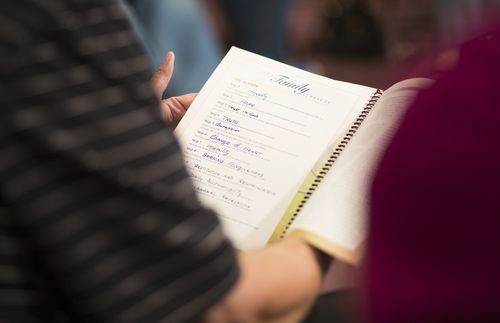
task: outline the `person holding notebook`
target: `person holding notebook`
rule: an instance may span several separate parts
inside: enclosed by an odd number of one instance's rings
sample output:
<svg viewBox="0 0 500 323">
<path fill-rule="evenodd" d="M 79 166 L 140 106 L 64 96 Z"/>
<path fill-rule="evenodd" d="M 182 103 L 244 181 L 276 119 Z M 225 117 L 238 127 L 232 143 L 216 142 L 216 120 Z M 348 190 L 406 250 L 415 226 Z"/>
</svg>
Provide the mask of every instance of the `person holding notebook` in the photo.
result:
<svg viewBox="0 0 500 323">
<path fill-rule="evenodd" d="M 159 112 L 158 99 L 172 72 L 172 55 L 168 56 L 162 71 L 156 77 L 157 97 L 149 83 L 150 62 L 136 40 L 121 6 L 112 0 L 20 0 L 0 5 L 0 225 L 0 322 L 192 322 L 202 318 L 208 322 L 254 321 L 259 322 L 296 322 L 303 316 L 315 298 L 321 281 L 323 262 L 321 254 L 298 239 L 291 239 L 264 250 L 238 255 L 223 234 L 218 220 L 213 212 L 201 206 L 195 194 L 176 141 Z M 192 96 L 167 101 L 162 112 L 165 118 L 175 123 L 192 100 Z"/>
</svg>

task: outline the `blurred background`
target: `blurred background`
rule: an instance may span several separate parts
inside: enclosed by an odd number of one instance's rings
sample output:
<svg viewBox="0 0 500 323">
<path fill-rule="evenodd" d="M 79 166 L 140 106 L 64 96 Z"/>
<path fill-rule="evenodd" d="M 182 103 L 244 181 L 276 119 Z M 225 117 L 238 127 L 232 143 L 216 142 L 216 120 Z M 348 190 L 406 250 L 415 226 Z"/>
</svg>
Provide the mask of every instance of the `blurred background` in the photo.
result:
<svg viewBox="0 0 500 323">
<path fill-rule="evenodd" d="M 498 16 L 500 0 L 247 0 L 122 0 L 126 6 L 140 37 L 151 56 L 155 66 L 159 65 L 168 49 L 177 53 L 175 77 L 166 94 L 176 95 L 199 90 L 230 46 L 235 45 L 247 50 L 291 64 L 334 79 L 352 82 L 380 88 L 385 88 L 401 78 L 420 75 L 437 64 L 446 66 L 448 60 L 453 60 L 452 47 L 470 37 L 484 24 Z"/>
</svg>

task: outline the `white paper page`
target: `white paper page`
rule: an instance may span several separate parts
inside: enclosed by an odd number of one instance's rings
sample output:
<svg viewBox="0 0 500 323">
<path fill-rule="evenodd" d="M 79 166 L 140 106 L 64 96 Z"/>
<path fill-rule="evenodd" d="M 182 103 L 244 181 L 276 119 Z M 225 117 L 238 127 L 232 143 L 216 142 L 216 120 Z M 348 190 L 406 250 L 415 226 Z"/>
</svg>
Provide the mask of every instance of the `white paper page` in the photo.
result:
<svg viewBox="0 0 500 323">
<path fill-rule="evenodd" d="M 375 90 L 366 87 L 335 81 L 306 72 L 233 47 L 204 87 L 175 131 L 181 143 L 187 166 L 201 201 L 218 212 L 228 235 L 239 249 L 249 249 L 264 245 L 287 206 L 284 201 L 291 198 L 307 172 L 314 164 L 329 141 L 338 133 L 343 133 Z"/>
<path fill-rule="evenodd" d="M 360 247 L 366 236 L 366 226 L 370 187 L 377 164 L 398 126 L 403 115 L 419 89 L 428 86 L 431 81 L 426 79 L 410 79 L 396 84 L 385 92 L 333 166 L 305 206 L 295 221 L 290 231 L 299 230 L 310 233 L 317 237 L 328 240 L 337 257 L 355 263 L 353 252 Z M 331 253 L 333 250 L 324 250 Z"/>
</svg>

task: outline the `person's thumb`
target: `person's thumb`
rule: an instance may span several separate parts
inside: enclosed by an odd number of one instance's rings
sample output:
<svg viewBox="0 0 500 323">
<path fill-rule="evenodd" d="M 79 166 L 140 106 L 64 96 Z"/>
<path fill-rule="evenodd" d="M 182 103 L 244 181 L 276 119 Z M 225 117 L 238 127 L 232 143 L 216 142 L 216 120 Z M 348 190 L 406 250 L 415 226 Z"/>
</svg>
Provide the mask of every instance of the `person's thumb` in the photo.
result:
<svg viewBox="0 0 500 323">
<path fill-rule="evenodd" d="M 173 52 L 169 51 L 166 55 L 163 62 L 155 73 L 152 78 L 152 84 L 157 97 L 161 100 L 164 92 L 168 85 L 172 77 L 174 69 L 175 56 Z"/>
</svg>

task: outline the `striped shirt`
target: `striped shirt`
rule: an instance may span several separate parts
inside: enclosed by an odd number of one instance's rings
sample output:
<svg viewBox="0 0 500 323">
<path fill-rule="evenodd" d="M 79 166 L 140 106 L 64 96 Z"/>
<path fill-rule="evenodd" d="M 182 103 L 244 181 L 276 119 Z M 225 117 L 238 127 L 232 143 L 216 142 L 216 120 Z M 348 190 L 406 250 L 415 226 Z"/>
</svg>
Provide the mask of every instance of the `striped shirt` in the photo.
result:
<svg viewBox="0 0 500 323">
<path fill-rule="evenodd" d="M 150 63 L 134 38 L 121 7 L 111 0 L 15 0 L 0 3 L 0 322 L 190 322 L 220 299 L 236 283 L 238 272 L 233 249 L 222 234 L 219 222 L 212 212 L 201 207 L 195 195 L 175 139 L 160 118 L 157 101 L 149 84 Z"/>
</svg>

